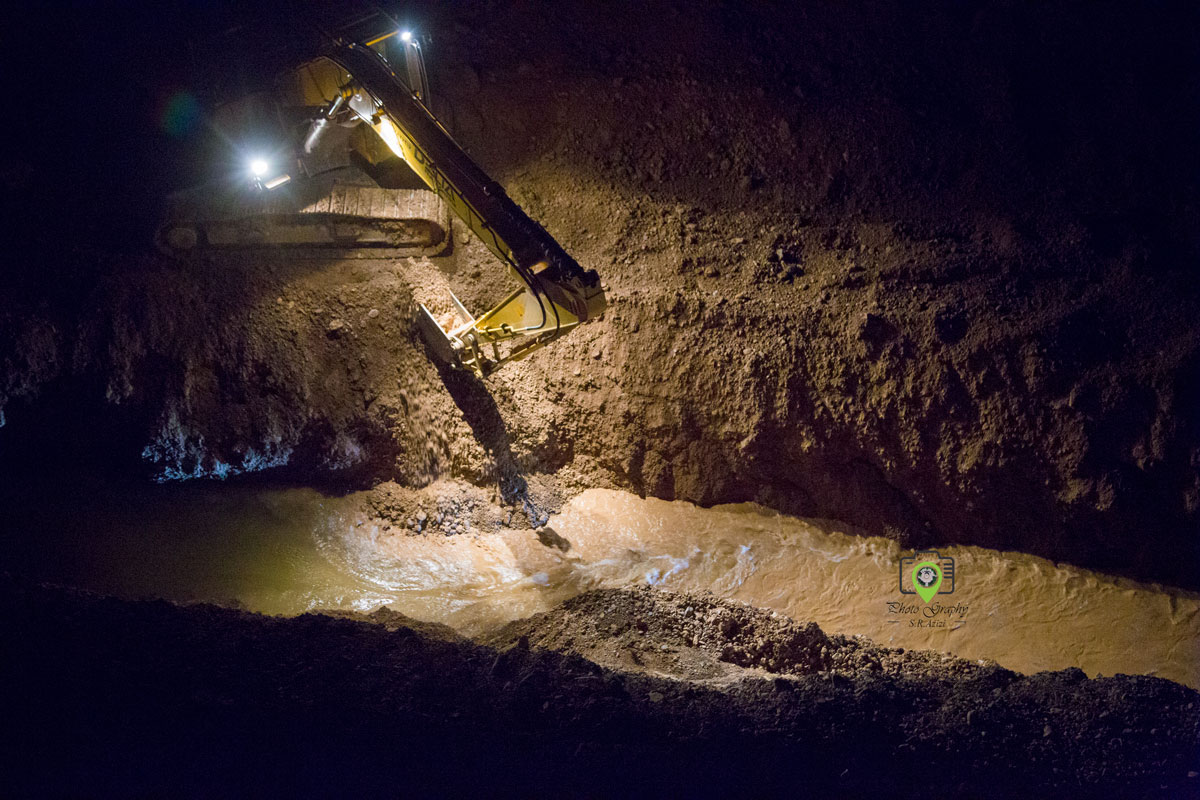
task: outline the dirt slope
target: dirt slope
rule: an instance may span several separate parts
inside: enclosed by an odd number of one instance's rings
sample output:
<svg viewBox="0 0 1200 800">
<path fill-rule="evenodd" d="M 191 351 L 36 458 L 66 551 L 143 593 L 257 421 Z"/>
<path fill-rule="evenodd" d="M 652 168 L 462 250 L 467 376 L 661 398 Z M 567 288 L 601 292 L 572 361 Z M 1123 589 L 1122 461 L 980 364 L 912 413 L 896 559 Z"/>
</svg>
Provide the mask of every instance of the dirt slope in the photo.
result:
<svg viewBox="0 0 1200 800">
<path fill-rule="evenodd" d="M 361 796 L 696 796 L 794 797 L 798 789 L 839 797 L 870 797 L 914 780 L 946 797 L 1195 797 L 1195 760 L 1200 710 L 1197 693 L 1162 679 L 1124 676 L 1088 681 L 1078 669 L 1023 677 L 997 667 L 881 650 L 866 642 L 827 637 L 833 670 L 813 662 L 825 633 L 734 605 L 655 592 L 588 594 L 524 626 L 529 636 L 502 650 L 466 642 L 433 626 L 415 626 L 392 611 L 348 621 L 313 614 L 286 620 L 207 606 L 178 607 L 162 602 L 126 602 L 3 581 L 0 599 L 12 622 L 3 627 L 0 696 L 6 711 L 0 727 L 0 769 L 6 790 L 16 795 Z M 784 647 L 720 687 L 679 675 L 649 674 L 542 648 L 546 631 L 562 636 L 562 621 L 616 614 L 645 615 L 648 641 L 677 647 L 669 631 L 696 625 L 684 612 L 690 604 L 739 625 L 721 627 L 729 641 L 750 644 L 758 634 Z"/>
</svg>

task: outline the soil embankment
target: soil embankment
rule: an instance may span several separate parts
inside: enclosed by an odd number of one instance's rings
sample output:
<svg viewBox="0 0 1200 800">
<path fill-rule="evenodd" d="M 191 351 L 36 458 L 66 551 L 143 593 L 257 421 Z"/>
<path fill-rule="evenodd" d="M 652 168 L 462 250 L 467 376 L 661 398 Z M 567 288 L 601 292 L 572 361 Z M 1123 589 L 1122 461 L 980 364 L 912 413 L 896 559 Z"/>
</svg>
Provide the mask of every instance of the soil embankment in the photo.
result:
<svg viewBox="0 0 1200 800">
<path fill-rule="evenodd" d="M 207 606 L 131 603 L 4 582 L 2 603 L 9 613 L 0 685 L 6 711 L 2 760 L 8 790 L 21 794 L 321 795 L 370 794 L 618 796 L 712 795 L 794 796 L 797 786 L 835 796 L 864 796 L 915 780 L 944 796 L 1023 797 L 1041 793 L 1083 797 L 1183 797 L 1193 790 L 1196 738 L 1200 731 L 1200 694 L 1165 680 L 1124 676 L 1089 681 L 1077 670 L 1022 677 L 993 665 L 881 648 L 736 604 L 651 590 L 587 593 L 553 612 L 516 624 L 491 646 L 474 645 L 437 626 L 417 625 L 392 611 L 351 620 L 309 615 L 288 621 Z"/>
</svg>

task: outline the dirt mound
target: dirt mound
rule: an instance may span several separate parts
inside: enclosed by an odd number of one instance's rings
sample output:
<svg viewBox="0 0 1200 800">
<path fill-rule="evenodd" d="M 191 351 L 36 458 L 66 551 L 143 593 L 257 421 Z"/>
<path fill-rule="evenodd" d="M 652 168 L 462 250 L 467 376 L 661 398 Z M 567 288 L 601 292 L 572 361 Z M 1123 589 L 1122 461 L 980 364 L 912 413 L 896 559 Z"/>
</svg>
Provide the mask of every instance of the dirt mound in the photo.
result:
<svg viewBox="0 0 1200 800">
<path fill-rule="evenodd" d="M 517 645 L 575 654 L 614 669 L 675 677 L 687 680 L 711 679 L 727 682 L 762 673 L 797 676 L 821 673 L 848 675 L 872 673 L 896 676 L 904 674 L 966 678 L 999 668 L 994 664 L 968 661 L 940 654 L 881 647 L 865 639 L 825 634 L 815 623 L 800 624 L 778 613 L 704 595 L 682 594 L 646 587 L 633 590 L 597 590 L 577 596 L 550 611 L 512 623 L 482 639 L 483 644 L 503 649 Z"/>
<path fill-rule="evenodd" d="M 673 594 L 648 588 L 633 591 L 599 590 L 583 594 L 546 613 L 515 622 L 483 640 L 489 646 L 508 647 L 522 639 L 527 646 L 582 655 L 588 659 L 615 668 L 692 677 L 712 677 L 722 673 L 719 662 L 777 673 L 807 674 L 831 667 L 828 637 L 814 624 L 802 626 L 772 613 L 712 598 Z M 736 674 L 741 671 L 724 670 L 724 674 Z"/>
<path fill-rule="evenodd" d="M 1194 797 L 1195 752 L 1200 735 L 1200 694 L 1167 681 L 1139 676 L 1088 680 L 1077 669 L 1025 677 L 987 665 L 958 673 L 907 663 L 900 670 L 771 674 L 749 670 L 722 685 L 612 668 L 580 656 L 524 646 L 522 638 L 501 652 L 386 614 L 347 619 L 312 614 L 285 620 L 206 606 L 121 601 L 0 580 L 0 602 L 10 615 L 1 635 L 6 657 L 0 663 L 0 761 L 7 791 L 14 794 L 225 796 L 251 794 L 394 796 L 397 786 L 418 795 L 561 796 L 794 796 L 799 787 L 840 797 L 877 796 L 920 773 L 923 787 L 951 797 Z M 598 593 L 554 613 L 582 632 L 613 619 L 613 608 L 646 615 L 648 630 L 680 630 L 653 618 L 693 599 Z M 807 669 L 821 632 L 747 610 L 708 604 L 706 614 L 724 610 L 753 630 L 793 636 L 799 659 L 784 654 L 776 664 Z M 695 630 L 716 643 L 719 632 L 698 624 Z M 754 634 L 731 638 L 753 650 Z"/>
<path fill-rule="evenodd" d="M 381 626 L 391 632 L 402 630 L 411 630 L 430 640 L 450 642 L 466 642 L 467 640 L 448 626 L 438 623 L 419 621 L 386 606 L 382 606 L 369 613 L 340 610 L 319 609 L 313 613 L 333 618 L 359 621 Z"/>
<path fill-rule="evenodd" d="M 441 533 L 447 535 L 494 530 L 501 525 L 512 525 L 514 518 L 512 511 L 505 511 L 499 507 L 496 492 L 460 482 L 440 481 L 425 487 L 414 489 L 391 482 L 381 484 L 372 491 L 367 502 L 367 509 L 373 518 L 388 521 L 396 528 L 410 534 L 428 533 Z"/>
</svg>

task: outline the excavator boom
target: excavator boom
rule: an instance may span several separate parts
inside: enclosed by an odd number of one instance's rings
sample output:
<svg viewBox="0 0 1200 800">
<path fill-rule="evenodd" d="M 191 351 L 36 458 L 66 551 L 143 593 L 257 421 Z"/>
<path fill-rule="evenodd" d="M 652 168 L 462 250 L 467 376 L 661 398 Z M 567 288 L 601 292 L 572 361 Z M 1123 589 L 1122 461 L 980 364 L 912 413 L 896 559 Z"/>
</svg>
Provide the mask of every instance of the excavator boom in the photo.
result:
<svg viewBox="0 0 1200 800">
<path fill-rule="evenodd" d="M 325 98 L 331 107 L 340 106 L 342 97 L 349 96 L 349 110 L 371 127 L 392 152 L 405 162 L 524 284 L 476 319 L 455 299 L 458 323 L 445 330 L 423 305 L 418 323 L 434 351 L 454 365 L 469 368 L 483 378 L 504 363 L 523 357 L 580 324 L 603 313 L 606 303 L 597 272 L 583 270 L 539 224 L 532 220 L 466 154 L 424 104 L 378 52 L 363 43 L 337 43 L 325 57 L 350 76 L 350 83 L 339 88 L 343 94 Z"/>
</svg>

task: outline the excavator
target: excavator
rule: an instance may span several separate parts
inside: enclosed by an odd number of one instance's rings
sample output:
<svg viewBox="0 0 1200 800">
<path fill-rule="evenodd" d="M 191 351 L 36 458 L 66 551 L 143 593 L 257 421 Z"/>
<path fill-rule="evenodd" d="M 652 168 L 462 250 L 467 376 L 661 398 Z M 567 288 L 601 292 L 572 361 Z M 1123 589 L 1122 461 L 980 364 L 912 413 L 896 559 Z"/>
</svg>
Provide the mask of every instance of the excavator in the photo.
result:
<svg viewBox="0 0 1200 800">
<path fill-rule="evenodd" d="M 483 314 L 474 317 L 452 292 L 453 311 L 438 317 L 421 303 L 415 321 L 433 356 L 449 366 L 487 378 L 503 365 L 523 358 L 605 311 L 606 298 L 597 272 L 584 269 L 492 179 L 476 165 L 433 113 L 421 37 L 403 28 L 395 19 L 377 10 L 334 31 L 322 31 L 319 50 L 275 79 L 269 98 L 285 132 L 284 141 L 249 159 L 244 199 L 225 205 L 225 216 L 200 213 L 170 220 L 159 232 L 159 244 L 172 251 L 229 246 L 394 246 L 413 243 L 414 231 L 425 230 L 424 245 L 449 234 L 436 206 L 448 207 L 520 283 Z M 380 201 L 357 187 L 350 203 L 326 196 L 302 209 L 293 199 L 305 195 L 296 185 L 316 182 L 322 174 L 346 166 L 350 157 L 367 166 L 400 159 L 430 190 Z M 274 202 L 272 195 L 287 192 L 290 202 Z"/>
</svg>

